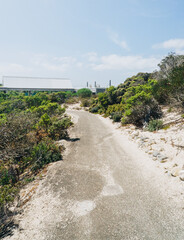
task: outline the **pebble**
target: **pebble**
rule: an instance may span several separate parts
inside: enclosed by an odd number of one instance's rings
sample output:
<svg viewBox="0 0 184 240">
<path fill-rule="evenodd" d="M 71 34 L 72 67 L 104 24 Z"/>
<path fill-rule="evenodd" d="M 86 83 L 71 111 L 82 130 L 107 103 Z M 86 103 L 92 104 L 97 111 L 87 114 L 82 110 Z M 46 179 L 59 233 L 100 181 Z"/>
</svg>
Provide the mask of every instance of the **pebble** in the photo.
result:
<svg viewBox="0 0 184 240">
<path fill-rule="evenodd" d="M 146 140 L 147 142 L 149 138 L 147 137 L 141 137 L 141 140 L 145 142 Z"/>
<path fill-rule="evenodd" d="M 184 170 L 182 170 L 179 172 L 179 176 L 180 180 L 184 181 Z"/>
<path fill-rule="evenodd" d="M 159 153 L 161 152 L 156 151 L 153 152 L 153 157 L 157 157 L 162 154 Z"/>
<path fill-rule="evenodd" d="M 152 151 L 148 151 L 148 154 L 151 155 L 154 153 Z"/>
<path fill-rule="evenodd" d="M 168 157 L 166 156 L 158 156 L 158 159 L 160 163 L 164 163 L 167 162 Z"/>
<path fill-rule="evenodd" d="M 179 176 L 181 169 L 179 168 L 174 168 L 173 170 L 172 168 L 171 175 L 171 176 L 175 177 Z"/>
</svg>

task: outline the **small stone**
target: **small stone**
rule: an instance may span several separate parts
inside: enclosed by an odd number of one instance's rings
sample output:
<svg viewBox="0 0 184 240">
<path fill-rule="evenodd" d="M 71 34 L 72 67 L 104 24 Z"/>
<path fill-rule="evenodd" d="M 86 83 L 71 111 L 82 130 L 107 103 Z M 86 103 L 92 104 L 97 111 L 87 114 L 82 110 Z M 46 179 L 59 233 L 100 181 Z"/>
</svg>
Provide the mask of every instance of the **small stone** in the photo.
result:
<svg viewBox="0 0 184 240">
<path fill-rule="evenodd" d="M 158 159 L 160 163 L 165 163 L 167 161 L 168 157 L 166 156 L 158 156 Z"/>
<path fill-rule="evenodd" d="M 135 132 L 134 135 L 134 136 L 138 137 L 136 136 L 139 136 L 139 132 Z"/>
<path fill-rule="evenodd" d="M 156 151 L 153 152 L 153 157 L 157 157 L 162 154 L 159 153 L 161 152 Z"/>
<path fill-rule="evenodd" d="M 179 168 L 174 168 L 173 170 L 172 168 L 171 175 L 171 176 L 175 177 L 179 176 L 181 169 Z"/>
<path fill-rule="evenodd" d="M 143 142 L 148 141 L 149 138 L 147 137 L 141 137 L 141 139 Z"/>
<path fill-rule="evenodd" d="M 177 167 L 178 165 L 176 162 L 173 166 L 173 167 Z"/>
<path fill-rule="evenodd" d="M 179 176 L 180 180 L 184 181 L 184 170 L 182 170 L 179 172 Z"/>
</svg>

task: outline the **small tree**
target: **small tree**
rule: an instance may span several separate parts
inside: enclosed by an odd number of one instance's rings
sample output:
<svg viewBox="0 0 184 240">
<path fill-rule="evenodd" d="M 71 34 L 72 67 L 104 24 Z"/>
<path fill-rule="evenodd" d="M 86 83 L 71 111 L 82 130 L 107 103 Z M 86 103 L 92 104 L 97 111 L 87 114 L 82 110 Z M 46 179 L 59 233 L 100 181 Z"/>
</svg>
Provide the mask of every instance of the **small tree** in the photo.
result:
<svg viewBox="0 0 184 240">
<path fill-rule="evenodd" d="M 92 93 L 93 92 L 89 89 L 83 88 L 77 91 L 77 95 L 82 98 L 84 98 L 91 97 Z"/>
<path fill-rule="evenodd" d="M 43 115 L 42 116 L 39 122 L 39 126 L 41 126 L 47 131 L 48 130 L 48 126 L 51 124 L 51 120 L 48 114 L 46 113 Z"/>
</svg>

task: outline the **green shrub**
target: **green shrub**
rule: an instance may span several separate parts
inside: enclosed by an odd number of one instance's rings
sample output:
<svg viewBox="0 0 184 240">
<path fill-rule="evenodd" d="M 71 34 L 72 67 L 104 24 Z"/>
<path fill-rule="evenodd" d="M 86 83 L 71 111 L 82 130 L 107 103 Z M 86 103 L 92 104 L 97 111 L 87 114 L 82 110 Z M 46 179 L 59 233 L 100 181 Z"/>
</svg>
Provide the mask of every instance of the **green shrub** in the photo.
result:
<svg viewBox="0 0 184 240">
<path fill-rule="evenodd" d="M 61 152 L 60 148 L 54 144 L 53 144 L 50 142 L 43 142 L 43 141 L 38 144 L 34 146 L 30 156 L 32 164 L 32 171 L 35 172 L 36 172 L 44 166 L 49 163 L 58 161 L 62 159 Z"/>
<path fill-rule="evenodd" d="M 43 100 L 42 98 L 37 95 L 33 96 L 26 96 L 25 99 L 26 104 L 28 108 L 30 108 L 34 106 L 35 107 L 36 107 L 40 106 Z"/>
<path fill-rule="evenodd" d="M 67 98 L 65 101 L 66 104 L 74 104 L 79 102 L 79 98 L 77 97 L 70 97 L 72 98 Z"/>
<path fill-rule="evenodd" d="M 107 94 L 105 93 L 99 93 L 98 96 L 98 102 L 100 107 L 104 109 L 107 109 L 109 103 Z"/>
<path fill-rule="evenodd" d="M 1 186 L 0 189 L 0 208 L 2 208 L 6 206 L 6 204 L 14 200 L 14 198 L 17 192 L 17 188 L 15 187 L 10 186 L 12 185 L 3 185 L 5 186 Z"/>
<path fill-rule="evenodd" d="M 42 105 L 38 107 L 33 108 L 32 107 L 31 112 L 35 113 L 40 117 L 44 114 L 46 113 L 51 116 L 51 115 L 56 114 L 61 114 L 65 112 L 65 109 L 64 108 L 60 108 L 62 107 L 57 103 L 49 103 L 46 105 Z"/>
<path fill-rule="evenodd" d="M 0 186 L 5 185 L 6 185 L 10 184 L 11 178 L 11 176 L 10 176 L 7 168 L 1 166 L 0 169 Z"/>
<path fill-rule="evenodd" d="M 105 110 L 101 108 L 98 110 L 98 114 L 102 114 L 101 115 L 105 113 Z"/>
<path fill-rule="evenodd" d="M 73 98 L 73 97 L 77 97 L 77 93 L 69 91 L 66 91 L 65 93 L 66 99 Z"/>
<path fill-rule="evenodd" d="M 56 102 L 60 104 L 64 103 L 66 98 L 66 93 L 64 92 L 59 92 L 55 93 L 51 93 L 49 97 L 49 98 L 51 101 L 52 102 Z"/>
<path fill-rule="evenodd" d="M 71 122 L 71 118 L 67 117 L 65 117 L 61 119 L 52 119 L 52 123 L 51 126 L 50 125 L 48 132 L 49 130 L 49 137 L 50 137 L 54 140 L 58 140 L 63 139 L 68 137 L 68 134 L 67 129 L 74 124 Z"/>
<path fill-rule="evenodd" d="M 14 162 L 19 162 L 23 156 L 27 156 L 28 155 L 30 150 L 34 144 L 34 140 L 32 140 L 28 138 L 28 134 L 32 131 L 34 126 L 38 120 L 38 118 L 33 115 L 35 114 L 22 112 L 18 114 L 11 114 L 7 115 L 7 121 L 0 126 L 0 159 L 4 161 L 5 162 L 10 162 L 10 160 Z"/>
<path fill-rule="evenodd" d="M 116 89 L 114 86 L 110 86 L 112 87 L 107 88 L 105 92 L 108 98 L 109 105 L 110 104 L 115 104 L 117 100 Z"/>
<path fill-rule="evenodd" d="M 84 88 L 81 89 L 77 91 L 77 95 L 82 98 L 91 97 L 92 93 L 90 89 Z"/>
<path fill-rule="evenodd" d="M 122 112 L 115 112 L 111 113 L 111 118 L 113 121 L 114 122 L 120 122 L 122 117 Z"/>
<path fill-rule="evenodd" d="M 90 99 L 82 99 L 81 102 L 81 107 L 88 107 L 92 104 L 91 103 Z"/>
<path fill-rule="evenodd" d="M 89 111 L 92 113 L 98 113 L 98 110 L 101 108 L 98 106 L 98 105 L 91 108 L 90 109 Z"/>
<path fill-rule="evenodd" d="M 26 104 L 24 100 L 20 99 L 15 99 L 13 100 L 7 100 L 3 101 L 0 105 L 0 114 L 5 113 L 18 112 L 19 110 L 19 112 L 26 109 Z"/>
<path fill-rule="evenodd" d="M 1 115 L 0 113 L 0 125 L 6 123 L 7 119 L 6 114 L 2 113 Z"/>
<path fill-rule="evenodd" d="M 108 116 L 116 112 L 121 112 L 122 113 L 124 109 L 124 106 L 121 104 L 115 104 L 113 105 L 109 105 L 106 111 L 106 116 Z"/>
<path fill-rule="evenodd" d="M 125 98 L 124 102 L 125 106 L 125 111 L 123 114 L 122 123 L 125 124 L 130 123 L 134 124 L 138 126 L 143 126 L 144 122 L 149 122 L 149 121 L 151 118 L 156 119 L 161 117 L 162 116 L 162 112 L 157 102 L 150 94 L 143 91 L 142 91 L 130 97 L 126 100 Z"/>
<path fill-rule="evenodd" d="M 48 114 L 46 113 L 42 115 L 40 120 L 38 124 L 38 126 L 41 126 L 42 127 L 47 131 L 50 124 L 51 124 L 51 120 Z"/>
<path fill-rule="evenodd" d="M 158 130 L 163 128 L 163 121 L 158 119 L 152 119 L 154 120 L 150 120 L 150 121 L 147 128 L 149 132 L 150 131 L 153 132 L 154 131 L 158 131 Z"/>
</svg>

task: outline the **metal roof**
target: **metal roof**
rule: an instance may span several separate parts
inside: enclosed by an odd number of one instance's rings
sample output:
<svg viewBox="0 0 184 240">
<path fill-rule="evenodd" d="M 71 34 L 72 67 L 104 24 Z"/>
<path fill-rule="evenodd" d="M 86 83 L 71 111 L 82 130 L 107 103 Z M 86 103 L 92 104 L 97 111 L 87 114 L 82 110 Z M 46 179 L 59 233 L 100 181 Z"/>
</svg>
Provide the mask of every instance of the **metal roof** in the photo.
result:
<svg viewBox="0 0 184 240">
<path fill-rule="evenodd" d="M 67 89 L 72 88 L 72 84 L 70 79 L 64 78 L 52 78 L 34 77 L 26 77 L 8 76 L 3 76 L 3 87 L 12 88 L 39 88 L 58 89 Z"/>
</svg>

